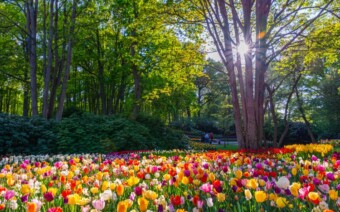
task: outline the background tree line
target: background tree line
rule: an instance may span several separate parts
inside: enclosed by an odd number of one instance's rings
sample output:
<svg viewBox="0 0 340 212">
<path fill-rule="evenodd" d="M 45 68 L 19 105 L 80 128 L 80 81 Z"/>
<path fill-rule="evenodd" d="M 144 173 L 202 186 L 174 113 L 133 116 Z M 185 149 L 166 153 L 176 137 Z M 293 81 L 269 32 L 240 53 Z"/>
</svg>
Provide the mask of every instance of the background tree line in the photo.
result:
<svg viewBox="0 0 340 212">
<path fill-rule="evenodd" d="M 102 115 L 123 113 L 134 118 L 141 112 L 155 114 L 172 119 L 182 113 L 190 113 L 190 108 L 195 95 L 194 79 L 201 74 L 204 56 L 201 52 L 202 39 L 198 35 L 203 29 L 198 23 L 199 16 L 190 7 L 189 2 L 174 3 L 153 0 L 149 1 L 135 0 L 104 1 L 80 0 L 69 1 L 65 0 L 9 0 L 0 2 L 0 29 L 1 61 L 0 111 L 28 116 L 42 115 L 46 119 L 54 118 L 61 120 L 64 108 L 76 108 L 80 110 Z M 191 21 L 190 25 L 180 22 L 178 16 Z"/>
</svg>

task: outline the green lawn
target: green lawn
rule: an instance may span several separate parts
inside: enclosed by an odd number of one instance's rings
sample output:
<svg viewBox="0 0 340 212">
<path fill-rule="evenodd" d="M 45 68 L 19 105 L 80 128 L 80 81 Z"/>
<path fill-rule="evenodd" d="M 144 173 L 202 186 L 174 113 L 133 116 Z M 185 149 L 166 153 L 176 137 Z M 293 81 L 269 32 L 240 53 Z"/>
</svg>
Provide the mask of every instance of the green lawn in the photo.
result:
<svg viewBox="0 0 340 212">
<path fill-rule="evenodd" d="M 225 145 L 221 144 L 223 145 L 216 145 L 216 148 L 219 150 L 237 150 L 238 148 L 238 146 L 236 145 L 227 144 Z"/>
</svg>

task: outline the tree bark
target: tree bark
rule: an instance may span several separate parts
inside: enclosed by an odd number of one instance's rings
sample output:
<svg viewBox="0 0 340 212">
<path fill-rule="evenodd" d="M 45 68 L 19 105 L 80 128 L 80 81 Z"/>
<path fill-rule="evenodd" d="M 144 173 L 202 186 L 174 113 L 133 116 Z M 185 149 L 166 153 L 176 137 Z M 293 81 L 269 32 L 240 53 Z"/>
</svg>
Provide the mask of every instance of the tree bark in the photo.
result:
<svg viewBox="0 0 340 212">
<path fill-rule="evenodd" d="M 58 105 L 58 110 L 56 116 L 56 120 L 59 121 L 63 118 L 62 117 L 64 106 L 64 102 L 66 97 L 66 93 L 69 76 L 70 72 L 70 68 L 72 60 L 72 48 L 75 25 L 76 18 L 76 14 L 77 0 L 73 0 L 72 9 L 71 24 L 69 33 L 67 55 L 67 59 L 65 67 L 65 71 L 62 84 L 61 92 Z"/>
<path fill-rule="evenodd" d="M 268 85 L 267 88 L 268 94 L 270 111 L 272 115 L 273 125 L 274 125 L 273 140 L 273 145 L 274 147 L 278 147 L 278 124 L 277 115 L 276 115 L 274 99 L 273 100 L 274 89 L 270 89 L 270 88 Z"/>
<path fill-rule="evenodd" d="M 100 92 L 101 105 L 102 111 L 101 111 L 103 115 L 106 115 L 107 113 L 107 105 L 105 88 L 104 75 L 104 65 L 101 60 L 102 60 L 103 56 L 102 58 L 103 53 L 101 49 L 101 46 L 99 34 L 99 30 L 97 29 L 96 33 L 97 49 L 98 59 L 97 57 L 98 69 L 98 77 Z"/>
<path fill-rule="evenodd" d="M 51 0 L 50 3 L 50 18 L 49 29 L 48 48 L 48 58 L 47 67 L 48 68 L 44 69 L 44 81 L 43 100 L 43 117 L 45 118 L 51 118 L 49 117 L 48 117 L 49 111 L 49 103 L 48 99 L 49 95 L 49 88 L 51 80 L 51 74 L 53 58 L 52 46 L 53 38 L 53 27 L 54 7 L 54 0 Z M 46 63 L 45 60 L 44 63 Z M 45 38 L 46 40 L 46 35 Z"/>
<path fill-rule="evenodd" d="M 260 142 L 263 138 L 264 116 L 264 103 L 265 81 L 265 74 L 267 70 L 266 60 L 267 44 L 266 38 L 267 28 L 267 22 L 270 9 L 271 5 L 271 0 L 263 0 L 261 1 L 256 1 L 256 31 L 255 54 L 255 67 L 256 71 L 255 72 L 255 113 L 257 128 L 257 137 Z"/>
<path fill-rule="evenodd" d="M 37 20 L 38 4 L 38 0 L 34 1 L 30 0 L 25 3 L 26 5 L 26 15 L 27 27 L 29 36 L 28 41 L 29 50 L 30 70 L 30 80 L 31 100 L 32 115 L 37 117 L 38 113 L 38 109 L 37 88 L 37 57 L 36 48 L 37 44 L 36 40 L 37 28 Z"/>
<path fill-rule="evenodd" d="M 315 143 L 316 141 L 316 140 L 311 129 L 311 127 L 309 121 L 308 121 L 303 108 L 303 103 L 301 98 L 300 97 L 297 86 L 295 89 L 295 92 L 297 100 L 299 110 L 304 121 L 306 125 L 308 133 L 311 139 L 312 143 Z"/>
<path fill-rule="evenodd" d="M 294 80 L 294 84 L 293 84 L 291 92 L 289 94 L 285 107 L 285 114 L 284 116 L 285 128 L 283 132 L 280 137 L 278 145 L 278 147 L 281 147 L 283 143 L 284 139 L 286 136 L 288 132 L 289 128 L 289 120 L 288 115 L 289 117 L 288 110 L 290 101 L 293 95 L 297 85 L 301 77 L 301 74 L 299 74 L 297 78 Z"/>
</svg>

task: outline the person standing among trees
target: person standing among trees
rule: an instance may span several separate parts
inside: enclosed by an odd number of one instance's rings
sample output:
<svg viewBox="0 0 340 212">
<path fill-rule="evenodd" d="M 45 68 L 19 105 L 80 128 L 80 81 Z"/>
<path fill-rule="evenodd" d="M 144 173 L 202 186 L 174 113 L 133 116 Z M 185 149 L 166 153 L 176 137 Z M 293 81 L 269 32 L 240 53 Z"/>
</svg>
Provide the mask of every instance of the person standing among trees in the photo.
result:
<svg viewBox="0 0 340 212">
<path fill-rule="evenodd" d="M 204 138 L 206 143 L 210 142 L 209 141 L 209 134 L 207 133 L 205 133 Z"/>
<path fill-rule="evenodd" d="M 212 143 L 214 138 L 214 136 L 213 132 L 210 132 L 209 136 L 210 140 L 210 143 Z"/>
</svg>

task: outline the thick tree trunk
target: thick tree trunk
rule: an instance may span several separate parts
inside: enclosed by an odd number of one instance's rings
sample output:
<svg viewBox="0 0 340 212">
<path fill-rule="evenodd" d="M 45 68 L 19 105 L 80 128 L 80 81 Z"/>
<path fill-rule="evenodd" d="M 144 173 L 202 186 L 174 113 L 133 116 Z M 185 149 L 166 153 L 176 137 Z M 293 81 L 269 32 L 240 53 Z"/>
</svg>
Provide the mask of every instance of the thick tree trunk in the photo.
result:
<svg viewBox="0 0 340 212">
<path fill-rule="evenodd" d="M 303 103 L 301 98 L 300 97 L 297 87 L 296 86 L 295 92 L 297 99 L 298 107 L 302 117 L 306 125 L 308 133 L 311 139 L 312 143 L 315 143 L 316 141 L 316 140 L 311 129 L 311 127 L 309 121 L 308 121 L 303 108 Z"/>
<path fill-rule="evenodd" d="M 267 27 L 267 22 L 269 13 L 271 6 L 271 0 L 263 0 L 261 1 L 256 1 L 255 11 L 256 15 L 256 29 L 255 58 L 255 66 L 256 70 L 255 75 L 255 113 L 257 125 L 257 136 L 260 142 L 263 138 L 264 116 L 264 103 L 265 81 L 265 73 L 267 69 L 266 61 L 267 43 L 266 39 Z"/>
<path fill-rule="evenodd" d="M 76 18 L 76 14 L 77 0 L 73 0 L 72 9 L 71 24 L 69 33 L 67 55 L 67 59 L 65 67 L 65 71 L 62 84 L 61 92 L 58 105 L 58 110 L 56 116 L 56 120 L 59 121 L 63 118 L 62 117 L 64 106 L 64 102 L 66 97 L 66 93 L 69 76 L 70 72 L 70 68 L 72 60 L 72 48 L 75 25 Z"/>
</svg>

